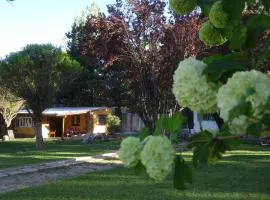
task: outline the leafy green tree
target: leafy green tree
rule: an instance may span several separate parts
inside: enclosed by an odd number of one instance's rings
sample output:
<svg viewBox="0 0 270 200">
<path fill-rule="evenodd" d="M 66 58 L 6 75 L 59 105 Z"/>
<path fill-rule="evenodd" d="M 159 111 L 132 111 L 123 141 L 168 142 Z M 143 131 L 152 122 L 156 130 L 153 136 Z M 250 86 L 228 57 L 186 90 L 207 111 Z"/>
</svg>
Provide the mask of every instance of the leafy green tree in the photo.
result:
<svg viewBox="0 0 270 200">
<path fill-rule="evenodd" d="M 81 106 L 96 106 L 105 105 L 106 101 L 104 96 L 105 86 L 105 80 L 103 72 L 100 67 L 99 60 L 94 56 L 90 56 L 86 57 L 80 53 L 80 41 L 82 37 L 81 31 L 84 26 L 86 21 L 88 17 L 96 17 L 102 15 L 98 6 L 96 3 L 92 3 L 89 7 L 87 5 L 86 9 L 82 11 L 80 15 L 76 17 L 70 31 L 66 35 L 68 39 L 67 47 L 67 51 L 70 56 L 74 59 L 80 63 L 83 68 L 81 73 L 76 79 L 71 87 L 67 90 L 60 93 L 58 97 L 58 101 L 66 105 Z"/>
<path fill-rule="evenodd" d="M 0 67 L 1 81 L 2 85 L 17 96 L 25 100 L 26 107 L 32 115 L 35 122 L 36 143 L 36 147 L 41 150 L 44 146 L 42 135 L 41 122 L 42 113 L 45 108 L 52 106 L 56 94 L 59 90 L 64 88 L 66 84 L 72 82 L 73 78 L 81 69 L 78 63 L 70 58 L 67 54 L 62 52 L 60 48 L 55 47 L 50 44 L 32 44 L 27 46 L 17 53 L 12 53 L 3 60 Z"/>
</svg>

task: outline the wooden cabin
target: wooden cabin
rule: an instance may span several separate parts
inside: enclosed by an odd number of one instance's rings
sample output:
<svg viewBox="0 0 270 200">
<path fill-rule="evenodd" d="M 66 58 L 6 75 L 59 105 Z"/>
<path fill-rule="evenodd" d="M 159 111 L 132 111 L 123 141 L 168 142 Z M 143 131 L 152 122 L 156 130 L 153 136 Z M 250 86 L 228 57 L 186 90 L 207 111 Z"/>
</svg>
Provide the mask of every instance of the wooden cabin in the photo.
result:
<svg viewBox="0 0 270 200">
<path fill-rule="evenodd" d="M 108 108 L 104 107 L 61 107 L 57 108 L 49 108 L 43 111 L 42 116 L 42 133 L 44 138 L 53 137 L 70 137 L 74 135 L 79 135 L 88 133 L 92 133 L 96 134 L 101 133 L 107 133 L 107 129 L 106 116 L 112 111 Z M 13 121 L 14 133 L 15 137 L 35 137 L 34 124 L 35 123 L 30 115 L 27 110 L 21 110 Z"/>
</svg>

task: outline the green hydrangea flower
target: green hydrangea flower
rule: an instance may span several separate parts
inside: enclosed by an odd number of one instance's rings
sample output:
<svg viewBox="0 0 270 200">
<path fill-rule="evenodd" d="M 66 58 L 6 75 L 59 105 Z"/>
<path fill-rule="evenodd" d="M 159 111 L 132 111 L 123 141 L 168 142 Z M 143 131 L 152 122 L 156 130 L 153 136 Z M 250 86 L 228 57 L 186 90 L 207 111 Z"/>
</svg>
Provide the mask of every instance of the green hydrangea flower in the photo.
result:
<svg viewBox="0 0 270 200">
<path fill-rule="evenodd" d="M 210 46 L 210 47 L 214 46 L 218 46 L 224 44 L 228 39 L 226 38 L 224 33 L 222 29 L 217 29 L 219 28 L 214 27 L 210 21 L 207 21 L 201 25 L 199 32 L 199 37 L 202 42 L 206 45 Z"/>
<path fill-rule="evenodd" d="M 265 106 L 269 104 L 270 88 L 270 77 L 267 75 L 255 70 L 245 72 L 237 72 L 229 79 L 228 79 L 227 83 L 220 88 L 217 96 L 218 106 L 220 110 L 220 116 L 228 123 L 232 133 L 237 135 L 246 133 L 247 127 L 252 124 L 257 122 L 261 119 L 264 114 L 270 113 L 270 109 L 265 109 Z M 239 104 L 241 100 L 251 103 L 252 107 L 252 116 L 248 116 L 242 115 L 238 116 L 231 120 L 229 118 L 229 114 L 232 109 Z M 253 91 L 249 93 L 248 91 Z"/>
<path fill-rule="evenodd" d="M 212 6 L 209 15 L 209 19 L 212 24 L 217 28 L 224 28 L 227 24 L 228 18 L 228 14 L 223 10 L 222 1 L 216 1 Z"/>
<path fill-rule="evenodd" d="M 188 107 L 193 111 L 198 112 L 209 113 L 213 113 L 217 111 L 217 104 L 216 95 L 218 90 L 218 86 L 211 82 L 208 82 L 206 77 L 203 73 L 203 70 L 208 66 L 203 62 L 191 57 L 180 62 L 178 67 L 174 74 L 173 79 L 174 80 L 173 87 L 173 93 L 181 106 Z"/>
<path fill-rule="evenodd" d="M 169 140 L 160 136 L 149 136 L 148 140 L 142 152 L 141 153 L 141 160 L 142 164 L 146 167 L 147 172 L 151 178 L 157 181 L 161 181 L 165 179 L 172 170 L 174 162 L 175 154 L 175 152 Z"/>
<path fill-rule="evenodd" d="M 118 152 L 119 157 L 121 161 L 122 161 L 124 166 L 129 168 L 131 167 L 135 167 L 138 163 L 140 159 L 140 154 L 143 147 L 142 143 L 140 142 L 139 138 L 132 137 L 128 137 L 121 142 L 121 146 Z"/>
<path fill-rule="evenodd" d="M 189 13 L 194 10 L 197 4 L 197 0 L 169 0 L 169 4 L 173 11 L 176 13 L 181 15 Z"/>
</svg>

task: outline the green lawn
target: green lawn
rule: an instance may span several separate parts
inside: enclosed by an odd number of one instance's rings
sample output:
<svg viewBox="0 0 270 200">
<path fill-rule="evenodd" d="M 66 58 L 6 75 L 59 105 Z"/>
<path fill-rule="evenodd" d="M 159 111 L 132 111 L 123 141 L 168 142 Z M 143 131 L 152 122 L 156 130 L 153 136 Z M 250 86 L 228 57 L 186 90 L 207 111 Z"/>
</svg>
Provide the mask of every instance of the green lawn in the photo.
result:
<svg viewBox="0 0 270 200">
<path fill-rule="evenodd" d="M 109 152 L 108 147 L 113 144 L 116 142 L 111 142 L 88 144 L 83 144 L 79 141 L 73 141 L 69 140 L 65 141 L 45 140 L 46 150 L 38 151 L 35 147 L 35 140 L 31 139 L 18 139 L 14 141 L 4 142 L 0 142 L 0 169 L 28 164 L 46 162 L 70 158 L 80 156 L 88 156 L 106 152 Z"/>
<path fill-rule="evenodd" d="M 86 175 L 75 178 L 48 184 L 45 186 L 31 188 L 9 193 L 0 196 L 1 200 L 84 200 L 88 199 L 95 200 L 120 200 L 125 199 L 130 200 L 174 200 L 178 199 L 189 200 L 194 200 L 198 199 L 203 200 L 209 199 L 224 200 L 233 200 L 237 199 L 246 200 L 270 200 L 270 153 L 269 148 L 242 146 L 240 150 L 237 150 L 227 153 L 223 159 L 215 164 L 202 167 L 194 170 L 194 183 L 188 187 L 186 191 L 180 191 L 173 189 L 171 181 L 167 181 L 160 183 L 155 183 L 144 175 L 136 175 L 133 170 L 122 168 L 117 168 L 109 171 L 96 173 L 90 173 Z M 191 153 L 185 153 L 185 157 L 189 160 L 191 159 Z"/>
</svg>

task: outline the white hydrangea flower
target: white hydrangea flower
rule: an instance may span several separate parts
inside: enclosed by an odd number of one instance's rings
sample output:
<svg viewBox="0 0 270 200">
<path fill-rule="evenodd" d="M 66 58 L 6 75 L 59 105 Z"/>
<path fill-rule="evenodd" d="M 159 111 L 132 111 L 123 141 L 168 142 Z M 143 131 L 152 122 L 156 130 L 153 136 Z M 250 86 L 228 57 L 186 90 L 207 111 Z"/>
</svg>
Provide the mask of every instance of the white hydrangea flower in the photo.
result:
<svg viewBox="0 0 270 200">
<path fill-rule="evenodd" d="M 148 140 L 142 152 L 141 153 L 141 160 L 142 164 L 146 167 L 147 172 L 151 178 L 152 178 L 157 181 L 161 181 L 165 179 L 172 170 L 174 162 L 175 154 L 175 152 L 169 140 L 160 136 L 149 136 Z"/>
<path fill-rule="evenodd" d="M 173 92 L 177 100 L 181 106 L 188 107 L 193 111 L 197 112 L 208 113 L 212 113 L 216 112 L 217 108 L 217 104 L 216 95 L 218 90 L 218 86 L 213 83 L 207 81 L 206 76 L 202 74 L 204 69 L 208 66 L 204 62 L 196 60 L 193 56 L 182 61 L 175 72 L 173 78 L 174 81 L 173 86 Z"/>
<path fill-rule="evenodd" d="M 119 157 L 121 161 L 122 161 L 124 166 L 129 168 L 131 167 L 135 167 L 138 163 L 140 159 L 140 154 L 143 147 L 142 143 L 140 142 L 139 138 L 132 137 L 128 137 L 121 142 L 121 146 L 118 152 Z"/>
<path fill-rule="evenodd" d="M 256 70 L 245 72 L 237 72 L 229 79 L 228 79 L 227 83 L 220 88 L 217 96 L 218 106 L 220 110 L 220 115 L 224 120 L 224 121 L 229 123 L 230 128 L 233 134 L 241 134 L 246 133 L 246 130 L 249 125 L 255 123 L 260 120 L 263 114 L 270 113 L 270 110 L 265 110 L 264 107 L 265 105 L 270 103 L 268 99 L 270 95 L 270 77 Z M 243 115 L 237 117 L 229 121 L 229 114 L 232 109 L 239 104 L 240 100 L 243 100 L 251 103 L 252 107 L 252 116 L 250 117 Z M 248 90 L 254 91 L 248 95 L 247 94 Z"/>
</svg>

